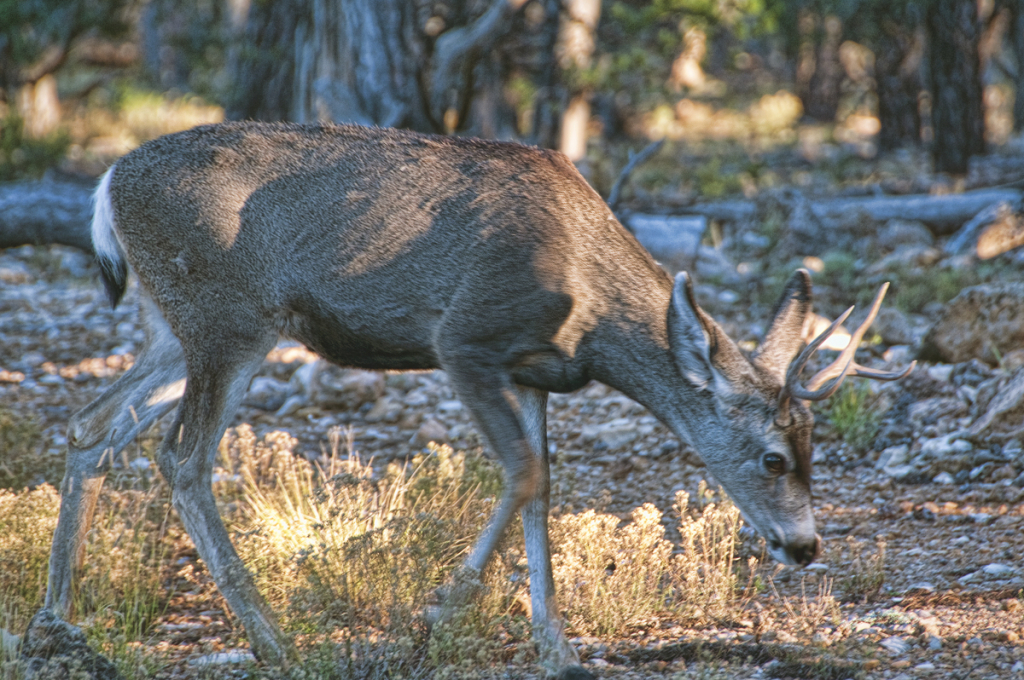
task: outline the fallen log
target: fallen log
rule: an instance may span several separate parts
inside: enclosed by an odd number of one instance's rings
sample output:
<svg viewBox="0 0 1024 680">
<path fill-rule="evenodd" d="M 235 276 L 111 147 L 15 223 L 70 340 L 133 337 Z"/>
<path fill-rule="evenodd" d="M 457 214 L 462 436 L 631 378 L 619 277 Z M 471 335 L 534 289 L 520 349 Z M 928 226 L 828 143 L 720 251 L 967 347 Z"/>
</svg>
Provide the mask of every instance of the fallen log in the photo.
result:
<svg viewBox="0 0 1024 680">
<path fill-rule="evenodd" d="M 929 195 L 917 195 L 821 199 L 809 201 L 811 211 L 818 220 L 826 222 L 838 220 L 859 213 L 880 222 L 896 219 L 916 220 L 926 223 L 937 235 L 948 235 L 986 208 L 1000 202 L 1019 204 L 1022 199 L 1022 192 L 1011 189 L 986 189 L 962 193 L 937 196 Z M 679 212 L 701 215 L 718 221 L 739 221 L 752 219 L 758 210 L 754 201 L 738 200 L 699 203 L 683 209 Z"/>
<path fill-rule="evenodd" d="M 28 245 L 60 244 L 78 248 L 88 253 L 93 253 L 90 229 L 92 185 L 60 180 L 18 182 L 0 185 L 0 249 Z"/>
</svg>

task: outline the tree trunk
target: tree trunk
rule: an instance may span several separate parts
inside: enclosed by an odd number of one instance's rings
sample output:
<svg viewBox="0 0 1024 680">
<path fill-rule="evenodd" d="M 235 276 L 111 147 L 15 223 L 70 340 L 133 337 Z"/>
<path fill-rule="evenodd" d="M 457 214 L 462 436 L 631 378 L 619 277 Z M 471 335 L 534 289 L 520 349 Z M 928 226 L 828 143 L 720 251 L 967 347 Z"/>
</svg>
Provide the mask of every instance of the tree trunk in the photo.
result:
<svg viewBox="0 0 1024 680">
<path fill-rule="evenodd" d="M 984 152 L 984 122 L 979 47 L 981 29 L 976 0 L 934 0 L 927 15 L 932 99 L 932 116 L 934 137 L 932 153 L 936 171 L 963 174 L 967 172 L 969 157 Z"/>
<path fill-rule="evenodd" d="M 486 3 L 455 2 L 438 10 L 433 3 L 400 0 L 283 0 L 252 3 L 244 40 L 231 62 L 236 88 L 227 110 L 230 119 L 313 121 L 322 120 L 406 128 L 426 132 L 446 132 L 467 129 L 475 95 L 488 90 L 474 81 L 477 77 L 505 73 L 491 64 L 484 64 L 506 34 L 523 24 L 518 16 L 524 0 L 492 0 Z M 502 129 L 501 116 L 493 112 L 501 97 L 489 91 L 490 103 L 478 109 L 490 117 L 484 124 L 495 130 Z"/>
<path fill-rule="evenodd" d="M 885 21 L 875 47 L 876 60 L 875 67 L 880 127 L 879 146 L 881 150 L 888 151 L 920 142 L 921 119 L 918 100 L 918 96 L 923 87 L 920 71 L 922 53 L 913 27 Z"/>
<path fill-rule="evenodd" d="M 1017 0 L 1010 3 L 1009 38 L 1010 46 L 1016 62 L 1014 113 L 1014 130 L 1019 134 L 1024 132 L 1024 1 Z"/>
<path fill-rule="evenodd" d="M 540 5 L 544 11 L 543 24 L 540 31 L 537 52 L 538 90 L 534 102 L 531 138 L 533 144 L 547 148 L 554 148 L 558 137 L 559 125 L 559 97 L 557 77 L 556 49 L 559 29 L 560 0 L 542 0 Z"/>
<path fill-rule="evenodd" d="M 834 122 L 838 108 L 841 84 L 844 72 L 839 56 L 839 49 L 842 39 L 842 23 L 839 18 L 831 15 L 820 20 L 815 14 L 804 14 L 800 19 L 800 30 L 803 36 L 797 73 L 797 93 L 802 102 L 805 113 L 812 118 L 825 122 Z"/>
</svg>

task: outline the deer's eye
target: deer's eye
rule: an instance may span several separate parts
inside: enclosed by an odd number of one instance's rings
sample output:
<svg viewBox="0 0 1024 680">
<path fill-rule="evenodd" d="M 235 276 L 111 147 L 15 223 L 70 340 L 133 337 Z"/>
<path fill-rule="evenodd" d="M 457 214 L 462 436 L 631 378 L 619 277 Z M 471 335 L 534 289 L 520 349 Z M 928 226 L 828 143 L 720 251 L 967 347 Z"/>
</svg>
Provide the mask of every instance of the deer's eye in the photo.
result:
<svg viewBox="0 0 1024 680">
<path fill-rule="evenodd" d="M 780 475 L 786 472 L 786 464 L 785 460 L 781 455 L 773 453 L 768 453 L 763 456 L 762 462 L 767 472 L 774 475 Z"/>
</svg>

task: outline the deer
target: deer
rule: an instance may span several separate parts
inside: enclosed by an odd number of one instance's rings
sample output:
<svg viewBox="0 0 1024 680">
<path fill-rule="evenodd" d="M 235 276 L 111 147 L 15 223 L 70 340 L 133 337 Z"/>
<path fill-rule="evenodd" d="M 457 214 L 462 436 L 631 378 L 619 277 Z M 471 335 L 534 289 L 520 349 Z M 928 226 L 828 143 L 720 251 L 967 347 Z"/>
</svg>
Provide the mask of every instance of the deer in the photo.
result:
<svg viewBox="0 0 1024 680">
<path fill-rule="evenodd" d="M 854 362 L 854 352 L 882 303 L 885 285 L 839 357 L 805 383 L 800 376 L 811 356 L 849 315 L 852 308 L 806 346 L 802 330 L 813 304 L 810 274 L 798 269 L 787 282 L 760 348 L 748 356 L 698 304 L 689 274 L 668 274 L 634 238 L 562 153 L 523 145 L 346 125 L 241 122 L 203 126 L 155 139 L 122 157 L 102 176 L 95 193 L 91 236 L 110 303 L 117 306 L 134 271 L 147 338 L 134 366 L 69 421 L 67 463 L 50 560 L 44 610 L 66 621 L 71 616 L 72 590 L 98 495 L 118 451 L 177 406 L 156 458 L 177 513 L 217 586 L 243 625 L 254 655 L 265 663 L 289 668 L 300 659 L 235 550 L 214 502 L 210 479 L 218 444 L 267 353 L 282 338 L 298 341 L 335 365 L 377 370 L 443 369 L 504 471 L 503 493 L 486 528 L 441 593 L 442 604 L 429 618 L 435 622 L 471 598 L 481 572 L 516 513 L 521 514 L 528 565 L 533 637 L 544 669 L 563 678 L 590 678 L 565 634 L 554 591 L 548 532 L 550 481 L 546 420 L 547 394 L 572 392 L 595 380 L 642 404 L 700 456 L 775 558 L 788 566 L 812 563 L 822 547 L 811 508 L 812 402 L 829 398 L 848 375 L 892 381 L 910 372 L 871 369 Z"/>
</svg>

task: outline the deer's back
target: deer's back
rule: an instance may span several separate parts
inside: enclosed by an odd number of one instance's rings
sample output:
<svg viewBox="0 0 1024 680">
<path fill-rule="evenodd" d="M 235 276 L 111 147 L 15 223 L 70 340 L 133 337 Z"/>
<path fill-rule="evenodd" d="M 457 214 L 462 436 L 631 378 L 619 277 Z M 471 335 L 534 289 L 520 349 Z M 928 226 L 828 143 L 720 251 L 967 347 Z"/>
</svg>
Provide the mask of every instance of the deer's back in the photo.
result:
<svg viewBox="0 0 1024 680">
<path fill-rule="evenodd" d="M 349 126 L 239 123 L 204 127 L 154 140 L 118 161 L 111 187 L 117 229 L 133 267 L 174 326 L 189 322 L 200 310 L 247 310 L 252 324 L 271 324 L 329 356 L 377 357 L 360 363 L 404 368 L 436 366 L 435 333 L 445 314 L 474 308 L 493 325 L 505 317 L 568 320 L 571 313 L 594 318 L 607 292 L 595 291 L 591 273 L 630 270 L 628 259 L 647 269 L 654 265 L 562 155 L 522 145 L 417 135 L 406 132 Z"/>
</svg>

